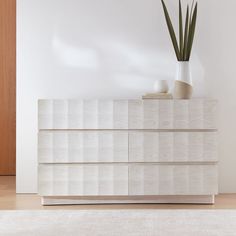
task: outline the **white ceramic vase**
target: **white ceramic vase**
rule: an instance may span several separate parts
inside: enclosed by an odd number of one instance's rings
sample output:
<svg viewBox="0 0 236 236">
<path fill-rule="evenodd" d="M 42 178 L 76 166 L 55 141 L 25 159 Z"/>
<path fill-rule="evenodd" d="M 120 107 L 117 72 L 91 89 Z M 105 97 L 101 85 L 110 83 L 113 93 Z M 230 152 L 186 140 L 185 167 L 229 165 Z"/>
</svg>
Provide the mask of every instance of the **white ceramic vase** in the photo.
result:
<svg viewBox="0 0 236 236">
<path fill-rule="evenodd" d="M 154 84 L 154 92 L 157 93 L 167 93 L 169 89 L 168 84 L 169 83 L 165 80 L 156 80 Z"/>
<path fill-rule="evenodd" d="M 177 65 L 177 69 L 176 80 L 184 82 L 190 85 L 192 85 L 192 80 L 190 66 L 190 62 L 188 61 L 179 61 Z"/>
<path fill-rule="evenodd" d="M 192 96 L 193 91 L 192 84 L 192 79 L 190 66 L 190 62 L 188 61 L 179 61 L 177 65 L 177 69 L 175 83 L 174 91 L 173 96 L 176 99 L 190 99 Z"/>
</svg>

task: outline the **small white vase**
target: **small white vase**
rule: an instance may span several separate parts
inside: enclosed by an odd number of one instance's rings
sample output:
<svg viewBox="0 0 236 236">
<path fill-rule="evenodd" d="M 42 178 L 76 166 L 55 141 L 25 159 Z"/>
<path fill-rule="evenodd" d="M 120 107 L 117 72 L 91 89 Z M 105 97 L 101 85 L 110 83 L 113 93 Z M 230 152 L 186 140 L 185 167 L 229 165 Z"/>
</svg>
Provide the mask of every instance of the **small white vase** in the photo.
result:
<svg viewBox="0 0 236 236">
<path fill-rule="evenodd" d="M 157 93 L 167 93 L 169 89 L 168 84 L 169 83 L 165 80 L 156 80 L 154 84 L 154 92 Z"/>
<path fill-rule="evenodd" d="M 193 91 L 192 84 L 192 78 L 191 74 L 190 65 L 189 61 L 182 61 L 177 63 L 177 71 L 176 75 L 174 91 L 173 96 L 176 99 L 190 99 L 192 96 Z"/>
<path fill-rule="evenodd" d="M 181 81 L 188 84 L 192 86 L 192 79 L 190 67 L 190 62 L 188 61 L 179 61 L 177 65 L 177 69 L 176 80 Z"/>
</svg>

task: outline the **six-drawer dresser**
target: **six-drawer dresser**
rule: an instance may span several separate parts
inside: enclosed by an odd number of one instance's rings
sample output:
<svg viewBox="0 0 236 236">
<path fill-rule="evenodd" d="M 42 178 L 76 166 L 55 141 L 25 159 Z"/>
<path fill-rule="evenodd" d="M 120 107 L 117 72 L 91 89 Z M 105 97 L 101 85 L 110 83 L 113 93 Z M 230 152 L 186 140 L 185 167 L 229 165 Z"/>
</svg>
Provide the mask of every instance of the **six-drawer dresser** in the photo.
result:
<svg viewBox="0 0 236 236">
<path fill-rule="evenodd" d="M 43 205 L 63 204 L 116 203 L 214 203 L 214 196 L 218 191 L 217 168 L 217 134 L 216 117 L 217 101 L 209 99 L 194 99 L 190 100 L 39 100 L 38 109 L 38 191 L 42 198 Z"/>
</svg>

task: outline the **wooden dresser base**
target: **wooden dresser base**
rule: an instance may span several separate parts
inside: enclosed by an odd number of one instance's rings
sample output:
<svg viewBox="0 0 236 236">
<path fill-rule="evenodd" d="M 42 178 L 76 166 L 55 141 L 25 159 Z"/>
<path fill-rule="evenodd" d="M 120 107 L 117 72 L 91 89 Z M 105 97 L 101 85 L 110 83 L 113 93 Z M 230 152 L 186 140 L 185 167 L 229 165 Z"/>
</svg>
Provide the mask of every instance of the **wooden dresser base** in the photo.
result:
<svg viewBox="0 0 236 236">
<path fill-rule="evenodd" d="M 69 205 L 90 204 L 214 204 L 215 200 L 215 195 L 193 195 L 185 196 L 187 195 L 180 196 L 182 195 L 175 195 L 163 196 L 159 196 L 104 196 L 87 196 L 81 197 L 73 196 L 56 197 L 50 196 L 42 197 L 41 200 L 42 205 Z"/>
</svg>

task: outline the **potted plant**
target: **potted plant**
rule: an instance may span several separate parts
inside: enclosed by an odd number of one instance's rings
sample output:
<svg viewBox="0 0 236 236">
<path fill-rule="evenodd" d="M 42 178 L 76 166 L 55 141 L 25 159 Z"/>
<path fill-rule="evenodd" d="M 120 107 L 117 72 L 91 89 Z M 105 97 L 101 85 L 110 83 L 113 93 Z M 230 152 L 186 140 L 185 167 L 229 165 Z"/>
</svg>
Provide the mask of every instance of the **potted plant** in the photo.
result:
<svg viewBox="0 0 236 236">
<path fill-rule="evenodd" d="M 189 63 L 192 49 L 195 32 L 197 16 L 197 9 L 198 5 L 193 0 L 191 8 L 187 5 L 186 15 L 184 25 L 183 27 L 183 18 L 181 0 L 179 0 L 179 38 L 178 42 L 177 39 L 174 28 L 165 3 L 164 0 L 161 0 L 162 4 L 167 25 L 171 39 L 178 62 L 177 69 L 174 92 L 173 97 L 179 99 L 187 99 L 191 98 L 192 94 L 192 83 L 190 67 Z"/>
</svg>

